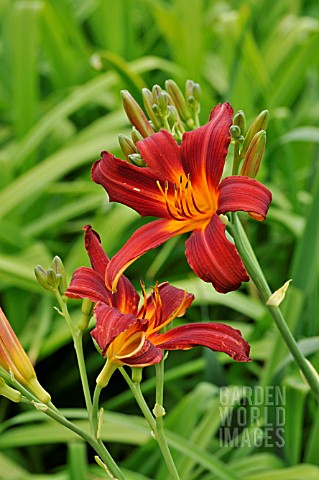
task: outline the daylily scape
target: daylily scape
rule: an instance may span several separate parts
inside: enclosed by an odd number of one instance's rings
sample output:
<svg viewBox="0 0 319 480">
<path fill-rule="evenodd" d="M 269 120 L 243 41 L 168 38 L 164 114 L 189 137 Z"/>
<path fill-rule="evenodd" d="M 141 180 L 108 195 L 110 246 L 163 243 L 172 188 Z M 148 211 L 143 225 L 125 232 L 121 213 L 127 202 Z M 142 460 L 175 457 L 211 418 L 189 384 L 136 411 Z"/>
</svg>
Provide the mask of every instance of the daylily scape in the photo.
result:
<svg viewBox="0 0 319 480">
<path fill-rule="evenodd" d="M 143 295 L 142 304 L 139 308 L 140 297 L 131 283 L 123 274 L 119 278 L 116 293 L 112 293 L 105 285 L 105 273 L 110 261 L 101 246 L 99 236 L 90 226 L 85 226 L 85 245 L 93 268 L 81 267 L 74 272 L 70 285 L 65 294 L 71 298 L 87 298 L 96 304 L 95 308 L 96 326 L 91 333 L 101 350 L 102 355 L 106 357 L 113 370 L 122 365 L 141 367 L 157 363 L 162 359 L 162 350 L 185 350 L 199 345 L 208 347 L 212 350 L 224 352 L 237 361 L 242 362 L 250 361 L 249 354 L 250 347 L 242 337 L 240 332 L 227 325 L 216 323 L 197 323 L 181 325 L 163 333 L 159 332 L 177 317 L 183 316 L 194 299 L 193 295 L 165 283 L 153 287 L 151 295 L 146 296 L 145 288 L 142 284 Z"/>
<path fill-rule="evenodd" d="M 186 257 L 195 274 L 205 281 L 212 283 L 216 290 L 223 293 L 235 290 L 249 278 L 235 246 L 225 235 L 226 226 L 219 216 L 228 212 L 245 211 L 257 220 L 264 220 L 272 198 L 269 190 L 259 182 L 247 176 L 230 176 L 221 180 L 230 139 L 229 129 L 232 123 L 233 109 L 229 103 L 217 105 L 212 111 L 207 124 L 192 131 L 184 133 L 180 147 L 169 131 L 162 130 L 136 143 L 137 147 L 147 167 L 138 167 L 115 157 L 110 152 L 102 151 L 102 158 L 92 166 L 92 179 L 103 186 L 109 195 L 110 201 L 115 201 L 131 207 L 143 216 L 153 216 L 161 218 L 139 228 L 108 264 L 106 271 L 106 286 L 116 292 L 121 274 L 133 262 L 147 251 L 160 245 L 172 237 L 187 232 L 192 232 L 186 243 Z"/>
</svg>

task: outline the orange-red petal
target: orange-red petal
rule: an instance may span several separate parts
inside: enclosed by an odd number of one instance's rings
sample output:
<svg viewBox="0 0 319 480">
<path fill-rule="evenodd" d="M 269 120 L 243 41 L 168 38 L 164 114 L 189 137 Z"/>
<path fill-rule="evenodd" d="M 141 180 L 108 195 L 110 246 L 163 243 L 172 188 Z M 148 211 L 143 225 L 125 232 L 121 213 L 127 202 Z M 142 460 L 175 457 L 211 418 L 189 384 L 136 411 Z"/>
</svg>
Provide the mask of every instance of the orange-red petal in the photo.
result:
<svg viewBox="0 0 319 480">
<path fill-rule="evenodd" d="M 186 242 L 186 256 L 189 264 L 197 276 L 198 276 L 206 282 L 210 282 L 218 292 L 225 293 L 239 288 L 242 282 L 250 280 L 238 253 L 233 243 L 228 240 L 225 235 L 225 226 L 216 213 L 205 229 L 195 230 Z"/>
<path fill-rule="evenodd" d="M 153 171 L 158 176 L 158 180 L 163 179 L 173 183 L 178 182 L 181 175 L 185 175 L 181 161 L 180 152 L 180 148 L 172 135 L 167 130 L 161 130 L 160 132 L 156 133 L 137 143 L 137 146 L 143 159 L 146 163 Z"/>
<path fill-rule="evenodd" d="M 118 281 L 123 271 L 144 253 L 151 249 L 155 248 L 180 232 L 175 228 L 178 227 L 178 222 L 174 222 L 167 220 L 157 220 L 138 228 L 126 243 L 115 255 L 111 260 L 106 270 L 105 279 L 106 286 L 116 292 Z"/>
<path fill-rule="evenodd" d="M 186 176 L 189 172 L 193 186 L 201 188 L 207 188 L 209 192 L 216 190 L 222 174 L 230 140 L 230 135 L 229 130 L 232 123 L 233 108 L 227 103 L 216 105 L 211 113 L 209 122 L 205 125 L 192 131 L 184 133 L 181 145 L 181 154 L 182 162 Z"/>
<path fill-rule="evenodd" d="M 103 302 L 112 305 L 113 303 L 112 292 L 106 288 L 105 284 L 103 280 L 97 272 L 90 268 L 85 267 L 81 267 L 74 272 L 69 286 L 65 293 L 66 296 L 70 298 L 80 299 L 81 298 L 86 298 L 90 299 L 93 303 L 99 302 Z"/>
<path fill-rule="evenodd" d="M 143 216 L 167 217 L 168 215 L 165 202 L 156 183 L 157 180 L 165 181 L 165 179 L 148 167 L 143 168 L 132 165 L 115 157 L 111 154 L 103 151 L 101 160 L 95 162 L 92 168 L 92 178 L 94 182 L 103 186 L 107 192 L 111 201 L 118 202 L 128 206 L 135 210 Z"/>
<path fill-rule="evenodd" d="M 91 225 L 86 225 L 82 228 L 85 232 L 84 239 L 85 243 L 85 247 L 89 256 L 92 268 L 94 270 L 100 275 L 103 280 L 105 275 L 105 270 L 109 262 L 109 259 L 103 249 L 101 245 L 101 241 L 99 236 L 97 232 L 92 229 Z"/>
<path fill-rule="evenodd" d="M 152 295 L 148 295 L 146 310 L 144 316 L 150 320 L 153 319 L 152 324 L 152 329 L 157 327 L 167 321 L 182 305 L 182 309 L 178 312 L 178 317 L 182 317 L 190 306 L 194 299 L 194 295 L 189 293 L 185 295 L 185 291 L 170 285 L 166 282 L 159 285 L 158 289 L 160 297 L 160 308 L 154 304 Z M 143 310 L 143 306 L 142 306 L 138 315 L 138 317 Z"/>
<path fill-rule="evenodd" d="M 141 321 L 137 319 L 135 315 L 129 314 L 124 314 L 117 309 L 109 306 L 103 303 L 98 303 L 95 308 L 94 312 L 97 320 L 96 327 L 91 332 L 92 337 L 95 339 L 102 351 L 102 355 L 105 356 L 108 347 L 115 338 L 123 332 L 129 329 L 133 324 L 141 325 Z"/>
<path fill-rule="evenodd" d="M 143 347 L 139 353 L 133 356 L 121 360 L 123 363 L 130 366 L 141 367 L 152 365 L 161 361 L 163 353 L 161 349 L 152 344 L 149 340 L 145 340 Z"/>
<path fill-rule="evenodd" d="M 218 212 L 223 214 L 227 212 L 241 211 L 252 212 L 252 216 L 258 220 L 264 220 L 268 211 L 272 196 L 270 191 L 261 183 L 249 177 L 243 176 L 229 176 L 222 180 L 219 187 L 219 201 Z"/>
<path fill-rule="evenodd" d="M 226 325 L 217 323 L 195 323 L 193 324 L 188 324 L 177 327 L 156 336 L 156 340 L 152 340 L 158 347 L 167 350 L 183 350 L 192 348 L 196 346 L 204 346 L 216 351 L 224 352 L 230 356 L 235 360 L 241 362 L 248 362 L 252 360 L 249 357 L 250 346 L 242 337 L 240 331 Z"/>
</svg>

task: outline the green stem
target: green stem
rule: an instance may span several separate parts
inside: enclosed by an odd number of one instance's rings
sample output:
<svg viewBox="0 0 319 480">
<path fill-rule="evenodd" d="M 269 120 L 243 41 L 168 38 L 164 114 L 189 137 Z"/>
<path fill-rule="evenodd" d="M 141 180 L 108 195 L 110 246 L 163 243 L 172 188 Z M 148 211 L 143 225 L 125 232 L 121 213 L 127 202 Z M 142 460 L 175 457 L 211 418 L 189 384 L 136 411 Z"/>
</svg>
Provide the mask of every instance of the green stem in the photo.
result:
<svg viewBox="0 0 319 480">
<path fill-rule="evenodd" d="M 93 403 L 92 416 L 94 432 L 95 436 L 97 435 L 98 427 L 98 415 L 99 401 L 100 395 L 102 388 L 96 385 L 94 392 L 93 399 Z"/>
<path fill-rule="evenodd" d="M 155 434 L 156 428 L 156 423 L 154 418 L 145 400 L 140 387 L 140 383 L 133 382 L 123 367 L 120 367 L 119 370 L 126 381 L 129 387 L 132 392 L 134 397 L 150 427 L 152 432 Z"/>
<path fill-rule="evenodd" d="M 239 152 L 239 143 L 236 141 L 235 140 L 234 147 L 234 158 L 233 162 L 232 175 L 238 175 L 238 172 L 241 159 Z"/>
<path fill-rule="evenodd" d="M 94 421 L 93 416 L 91 395 L 88 380 L 84 356 L 82 339 L 83 337 L 83 331 L 80 329 L 75 329 L 68 311 L 67 306 L 62 297 L 58 289 L 55 293 L 61 310 L 64 317 L 68 325 L 72 335 L 78 364 L 81 381 L 85 400 L 86 408 L 88 413 L 88 417 L 90 422 L 92 436 L 96 434 L 96 429 L 94 432 Z"/>
<path fill-rule="evenodd" d="M 309 361 L 305 358 L 291 332 L 279 307 L 266 304 L 272 293 L 270 288 L 264 276 L 260 266 L 255 256 L 249 241 L 236 213 L 232 213 L 232 223 L 227 224 L 234 239 L 238 251 L 248 273 L 255 285 L 262 299 L 269 311 L 281 335 L 293 357 L 296 363 L 302 372 L 316 398 L 319 400 L 319 380 L 318 375 Z"/>
<path fill-rule="evenodd" d="M 176 480 L 180 480 L 179 476 L 168 446 L 164 432 L 163 425 L 163 421 L 162 417 L 157 417 L 155 420 L 142 394 L 139 382 L 133 382 L 122 366 L 119 369 L 129 386 L 142 412 L 150 427 L 153 434 L 159 445 L 163 457 L 172 479 Z M 161 374 L 156 376 L 156 403 L 162 406 L 163 400 L 163 369 Z M 163 360 L 160 364 L 155 365 L 155 367 L 162 364 Z"/>
<path fill-rule="evenodd" d="M 52 402 L 50 402 L 46 405 L 42 404 L 39 400 L 22 385 L 14 379 L 6 372 L 1 369 L 1 375 L 26 397 L 24 401 L 32 405 L 40 411 L 64 426 L 78 435 L 91 445 L 96 452 L 115 478 L 119 480 L 125 480 L 125 478 L 117 465 L 103 443 L 94 436 L 90 434 L 65 418 Z"/>
<path fill-rule="evenodd" d="M 82 438 L 89 444 L 91 445 L 100 458 L 105 464 L 116 480 L 126 480 L 118 466 L 108 451 L 103 443 L 92 435 L 91 435 L 84 430 L 68 420 L 60 413 L 54 409 L 49 408 L 42 411 L 51 418 L 63 425 L 77 434 Z"/>
<path fill-rule="evenodd" d="M 164 430 L 163 420 L 163 416 L 165 413 L 163 406 L 163 398 L 164 376 L 164 358 L 157 364 L 155 364 L 156 378 L 156 407 L 162 408 L 163 413 L 159 415 L 156 415 L 156 437 L 158 442 L 167 466 L 173 478 L 178 480 L 180 478 L 170 451 L 167 442 Z"/>
</svg>

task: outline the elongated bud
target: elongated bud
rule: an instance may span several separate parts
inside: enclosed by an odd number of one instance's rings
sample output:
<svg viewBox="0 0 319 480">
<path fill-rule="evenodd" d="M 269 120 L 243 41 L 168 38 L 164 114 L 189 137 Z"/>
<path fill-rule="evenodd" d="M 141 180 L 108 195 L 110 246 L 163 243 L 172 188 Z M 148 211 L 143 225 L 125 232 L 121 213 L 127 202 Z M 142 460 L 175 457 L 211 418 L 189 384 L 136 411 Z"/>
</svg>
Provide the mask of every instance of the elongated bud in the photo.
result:
<svg viewBox="0 0 319 480">
<path fill-rule="evenodd" d="M 82 302 L 81 311 L 82 315 L 80 320 L 78 324 L 78 328 L 83 331 L 87 329 L 90 320 L 93 314 L 94 307 L 94 303 L 90 300 L 86 298 L 84 298 Z"/>
<path fill-rule="evenodd" d="M 47 271 L 47 279 L 50 286 L 55 290 L 58 288 L 61 280 L 61 275 L 56 273 L 52 268 L 49 268 Z"/>
<path fill-rule="evenodd" d="M 156 104 L 154 101 L 153 95 L 151 91 L 147 88 L 143 88 L 142 91 L 142 96 L 145 108 L 146 111 L 156 131 L 161 130 L 162 124 L 160 120 L 154 111 L 153 108 Z"/>
<path fill-rule="evenodd" d="M 54 271 L 59 279 L 59 285 L 58 285 L 60 293 L 63 295 L 67 288 L 67 279 L 64 265 L 60 257 L 56 255 L 53 259 L 51 266 Z"/>
<path fill-rule="evenodd" d="M 245 134 L 244 133 L 246 129 L 246 120 L 244 112 L 241 110 L 239 110 L 235 115 L 233 118 L 233 125 L 238 126 L 240 129 L 241 133 Z"/>
<path fill-rule="evenodd" d="M 18 404 L 21 400 L 22 394 L 18 391 L 7 385 L 3 378 L 0 377 L 0 395 L 1 395 Z"/>
<path fill-rule="evenodd" d="M 240 173 L 240 175 L 247 176 L 252 178 L 256 178 L 260 167 L 266 144 L 266 131 L 261 130 L 254 136 L 250 144 L 243 163 Z"/>
<path fill-rule="evenodd" d="M 135 145 L 138 141 L 142 141 L 143 139 L 142 135 L 139 132 L 134 126 L 131 133 L 131 135 L 132 139 Z"/>
<path fill-rule="evenodd" d="M 185 89 L 186 97 L 187 101 L 190 97 L 192 97 L 199 103 L 200 103 L 201 97 L 201 89 L 199 84 L 194 82 L 193 80 L 187 80 L 186 83 Z"/>
<path fill-rule="evenodd" d="M 153 104 L 158 104 L 158 100 L 159 96 L 163 91 L 161 87 L 157 84 L 153 86 L 152 89 Z"/>
<path fill-rule="evenodd" d="M 49 283 L 46 270 L 42 267 L 39 265 L 38 265 L 34 268 L 34 272 L 37 280 L 40 285 L 45 289 L 51 291 L 49 292 L 54 292 L 54 289 L 50 283 Z"/>
<path fill-rule="evenodd" d="M 197 123 L 198 119 L 197 117 L 200 111 L 200 106 L 201 92 L 200 85 L 191 80 L 187 80 L 185 89 L 186 101 L 189 108 L 193 113 L 193 114 L 194 119 Z"/>
<path fill-rule="evenodd" d="M 142 109 L 131 95 L 127 90 L 122 90 L 121 93 L 124 108 L 128 118 L 131 124 L 136 127 L 136 128 L 141 134 L 145 138 L 153 134 L 154 131 L 149 122 Z"/>
<path fill-rule="evenodd" d="M 245 138 L 240 154 L 242 158 L 246 153 L 253 138 L 256 134 L 257 133 L 262 130 L 266 131 L 269 119 L 269 112 L 268 110 L 264 110 L 254 119 L 249 128 L 245 137 Z"/>
<path fill-rule="evenodd" d="M 158 96 L 158 105 L 160 109 L 161 113 L 161 116 L 165 118 L 169 115 L 168 109 L 169 101 L 169 96 L 166 91 L 162 91 Z"/>
<path fill-rule="evenodd" d="M 119 134 L 118 137 L 119 144 L 123 154 L 126 160 L 129 161 L 129 155 L 133 154 L 138 153 L 138 151 L 135 145 L 131 139 L 125 135 Z M 137 131 L 136 128 L 135 131 Z"/>
<path fill-rule="evenodd" d="M 144 161 L 140 155 L 141 154 L 136 153 L 136 154 L 129 155 L 129 161 L 133 164 L 139 167 L 145 167 L 146 165 L 145 161 Z"/>
<path fill-rule="evenodd" d="M 165 83 L 166 90 L 172 99 L 181 119 L 187 126 L 191 128 L 194 126 L 194 122 L 191 116 L 191 114 L 188 108 L 184 97 L 181 91 L 177 85 L 173 80 L 167 80 Z"/>
<path fill-rule="evenodd" d="M 15 334 L 9 322 L 1 309 L 0 310 L 0 365 L 5 371 L 13 376 L 17 381 L 23 385 L 42 402 L 47 404 L 50 400 L 50 395 L 45 391 L 36 378 L 36 374 L 30 360 Z"/>
</svg>

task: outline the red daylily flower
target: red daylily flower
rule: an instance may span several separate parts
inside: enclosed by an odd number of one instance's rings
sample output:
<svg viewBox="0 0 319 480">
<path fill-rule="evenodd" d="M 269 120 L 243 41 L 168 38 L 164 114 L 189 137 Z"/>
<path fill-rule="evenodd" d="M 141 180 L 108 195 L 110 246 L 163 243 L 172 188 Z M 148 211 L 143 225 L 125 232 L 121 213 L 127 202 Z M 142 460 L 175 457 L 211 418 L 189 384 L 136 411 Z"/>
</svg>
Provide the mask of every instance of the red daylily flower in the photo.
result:
<svg viewBox="0 0 319 480">
<path fill-rule="evenodd" d="M 213 350 L 225 352 L 235 360 L 242 362 L 250 361 L 249 354 L 250 347 L 242 337 L 240 332 L 229 326 L 217 323 L 197 323 L 179 326 L 164 333 L 159 333 L 162 328 L 172 322 L 174 318 L 182 316 L 192 303 L 194 296 L 182 290 L 164 283 L 155 286 L 151 294 L 147 297 L 143 286 L 143 302 L 139 308 L 139 295 L 127 278 L 123 275 L 119 278 L 117 292 L 112 294 L 105 284 L 105 272 L 110 261 L 103 250 L 98 235 L 90 226 L 85 226 L 85 244 L 91 263 L 92 268 L 81 267 L 74 272 L 70 285 L 65 294 L 71 298 L 88 298 L 97 304 L 94 311 L 97 323 L 91 334 L 99 346 L 103 355 L 114 368 L 123 365 L 140 367 L 158 363 L 162 357 L 162 350 L 185 350 L 199 345 L 208 347 Z"/>
<path fill-rule="evenodd" d="M 211 282 L 217 291 L 224 293 L 237 289 L 243 281 L 250 280 L 235 247 L 225 236 L 225 225 L 218 215 L 240 210 L 248 212 L 255 219 L 264 221 L 271 201 L 271 192 L 259 182 L 246 176 L 231 176 L 221 179 L 230 139 L 229 130 L 232 122 L 233 108 L 226 102 L 215 107 L 211 113 L 209 122 L 204 126 L 192 131 L 184 133 L 180 147 L 169 132 L 163 130 L 137 142 L 137 146 L 147 166 L 143 168 L 137 167 L 121 160 L 106 152 L 102 152 L 102 159 L 94 164 L 92 170 L 92 179 L 105 188 L 109 195 L 110 200 L 124 204 L 134 209 L 143 216 L 153 216 L 162 218 L 139 228 L 117 254 L 111 260 L 106 270 L 106 285 L 115 292 L 121 273 L 134 261 L 147 251 L 156 247 L 172 237 L 187 232 L 192 232 L 186 243 L 186 256 L 189 264 L 197 276 L 207 282 Z"/>
</svg>

